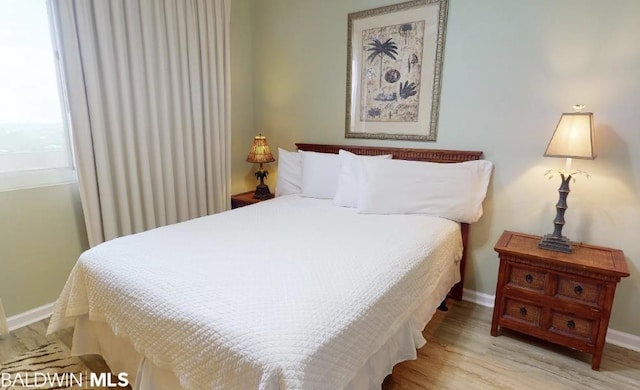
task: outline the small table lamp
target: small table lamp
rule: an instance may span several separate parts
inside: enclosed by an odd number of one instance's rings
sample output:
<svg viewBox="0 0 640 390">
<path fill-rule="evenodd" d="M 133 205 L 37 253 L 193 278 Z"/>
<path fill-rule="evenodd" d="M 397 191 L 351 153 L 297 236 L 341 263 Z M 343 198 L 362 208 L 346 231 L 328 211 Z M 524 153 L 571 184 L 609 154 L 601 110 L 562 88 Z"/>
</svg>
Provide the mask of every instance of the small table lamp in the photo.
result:
<svg viewBox="0 0 640 390">
<path fill-rule="evenodd" d="M 248 156 L 246 160 L 248 162 L 260 164 L 259 169 L 255 174 L 256 178 L 261 181 L 256 188 L 253 198 L 263 200 L 272 198 L 272 195 L 268 187 L 264 182 L 264 178 L 268 176 L 268 171 L 263 169 L 263 163 L 267 163 L 274 162 L 275 160 L 271 152 L 265 136 L 260 135 L 255 136 Z"/>
<path fill-rule="evenodd" d="M 565 168 L 560 174 L 562 181 L 559 190 L 559 200 L 556 206 L 557 213 L 554 222 L 554 233 L 546 235 L 541 239 L 538 246 L 545 249 L 567 253 L 571 253 L 572 249 L 570 240 L 562 235 L 562 229 L 565 223 L 564 216 L 567 206 L 566 200 L 570 191 L 569 184 L 573 174 L 581 171 L 571 172 L 572 158 L 585 159 L 596 159 L 596 154 L 594 144 L 593 114 L 588 112 L 580 112 L 585 105 L 574 105 L 575 113 L 563 113 L 545 152 L 544 157 L 562 157 L 567 158 Z"/>
</svg>

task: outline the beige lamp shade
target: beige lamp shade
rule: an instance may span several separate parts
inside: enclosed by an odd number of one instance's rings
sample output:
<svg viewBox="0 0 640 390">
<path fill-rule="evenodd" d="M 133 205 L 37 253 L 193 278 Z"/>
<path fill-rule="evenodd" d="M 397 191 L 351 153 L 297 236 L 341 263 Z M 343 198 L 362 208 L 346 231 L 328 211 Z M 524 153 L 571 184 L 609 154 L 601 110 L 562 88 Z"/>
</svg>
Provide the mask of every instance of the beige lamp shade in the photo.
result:
<svg viewBox="0 0 640 390">
<path fill-rule="evenodd" d="M 588 113 L 577 112 L 573 113 L 563 113 L 545 152 L 544 156 L 549 157 L 561 157 L 583 159 L 596 159 L 596 154 L 594 142 L 593 113 Z"/>
<path fill-rule="evenodd" d="M 253 143 L 246 161 L 253 163 L 265 163 L 274 162 L 275 160 L 271 152 L 265 136 L 259 135 L 254 137 Z"/>
</svg>

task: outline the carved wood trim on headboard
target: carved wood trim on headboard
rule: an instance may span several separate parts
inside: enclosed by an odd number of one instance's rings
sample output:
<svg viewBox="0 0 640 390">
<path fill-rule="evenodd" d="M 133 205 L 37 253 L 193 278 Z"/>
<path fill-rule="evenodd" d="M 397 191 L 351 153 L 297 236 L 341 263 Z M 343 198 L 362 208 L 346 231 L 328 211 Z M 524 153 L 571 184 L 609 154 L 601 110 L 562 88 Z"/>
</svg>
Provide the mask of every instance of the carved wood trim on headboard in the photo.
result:
<svg viewBox="0 0 640 390">
<path fill-rule="evenodd" d="M 360 155 L 379 155 L 392 154 L 394 159 L 447 163 L 463 162 L 466 161 L 479 160 L 482 155 L 481 151 L 444 150 L 434 149 L 419 149 L 386 147 L 355 146 L 347 145 L 325 145 L 319 144 L 297 143 L 296 145 L 299 150 L 327 153 L 337 153 L 341 149 Z"/>
<path fill-rule="evenodd" d="M 404 148 L 337 145 L 311 144 L 305 143 L 296 143 L 298 150 L 337 154 L 341 149 L 360 155 L 377 155 L 392 154 L 394 159 L 443 163 L 454 163 L 468 161 L 479 160 L 482 155 L 482 151 L 447 150 L 431 149 L 420 149 Z M 469 224 L 461 223 L 461 231 L 463 246 L 463 254 L 460 265 L 461 279 L 450 291 L 448 296 L 457 300 L 461 300 L 463 293 L 468 241 L 469 235 Z"/>
</svg>

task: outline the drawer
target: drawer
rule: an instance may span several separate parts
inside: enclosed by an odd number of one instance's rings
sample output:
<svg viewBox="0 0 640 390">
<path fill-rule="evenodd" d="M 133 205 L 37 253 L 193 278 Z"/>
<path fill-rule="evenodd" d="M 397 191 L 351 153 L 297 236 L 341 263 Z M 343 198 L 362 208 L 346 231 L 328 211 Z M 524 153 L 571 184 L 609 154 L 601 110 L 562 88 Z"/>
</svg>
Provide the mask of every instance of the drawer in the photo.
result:
<svg viewBox="0 0 640 390">
<path fill-rule="evenodd" d="M 598 306 L 601 294 L 603 290 L 603 284 L 592 283 L 574 279 L 567 277 L 560 276 L 558 279 L 558 287 L 556 295 L 557 297 L 566 298 L 579 301 L 579 302 L 588 303 L 594 306 Z"/>
<path fill-rule="evenodd" d="M 535 326 L 540 326 L 542 307 L 512 299 L 507 298 L 505 301 L 504 312 L 503 316 L 516 321 L 528 323 Z"/>
<path fill-rule="evenodd" d="M 552 311 L 551 316 L 551 325 L 549 331 L 554 333 L 579 339 L 589 342 L 593 341 L 594 330 L 597 330 L 597 324 L 598 320 L 591 319 L 587 319 L 565 313 Z"/>
<path fill-rule="evenodd" d="M 532 270 L 523 267 L 511 266 L 508 279 L 508 285 L 532 290 L 540 293 L 544 293 L 544 289 L 546 282 L 546 273 Z"/>
</svg>

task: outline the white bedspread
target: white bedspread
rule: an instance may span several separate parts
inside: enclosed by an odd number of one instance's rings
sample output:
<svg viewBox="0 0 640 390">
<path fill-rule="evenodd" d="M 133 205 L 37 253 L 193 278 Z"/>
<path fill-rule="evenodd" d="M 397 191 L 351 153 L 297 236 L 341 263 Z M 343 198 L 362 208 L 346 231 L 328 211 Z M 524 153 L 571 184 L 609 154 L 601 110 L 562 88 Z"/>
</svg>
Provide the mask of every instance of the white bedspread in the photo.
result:
<svg viewBox="0 0 640 390">
<path fill-rule="evenodd" d="M 460 259 L 462 249 L 458 224 L 447 220 L 419 215 L 357 215 L 354 210 L 333 206 L 330 200 L 305 199 L 294 195 L 110 241 L 85 252 L 74 268 L 56 305 L 50 322 L 49 333 L 71 325 L 75 317 L 88 314 L 90 320 L 105 322 L 117 336 L 128 338 L 134 348 L 157 366 L 172 371 L 184 388 L 297 389 L 342 389 L 372 355 L 400 328 L 425 300 L 425 286 L 452 263 Z"/>
</svg>

